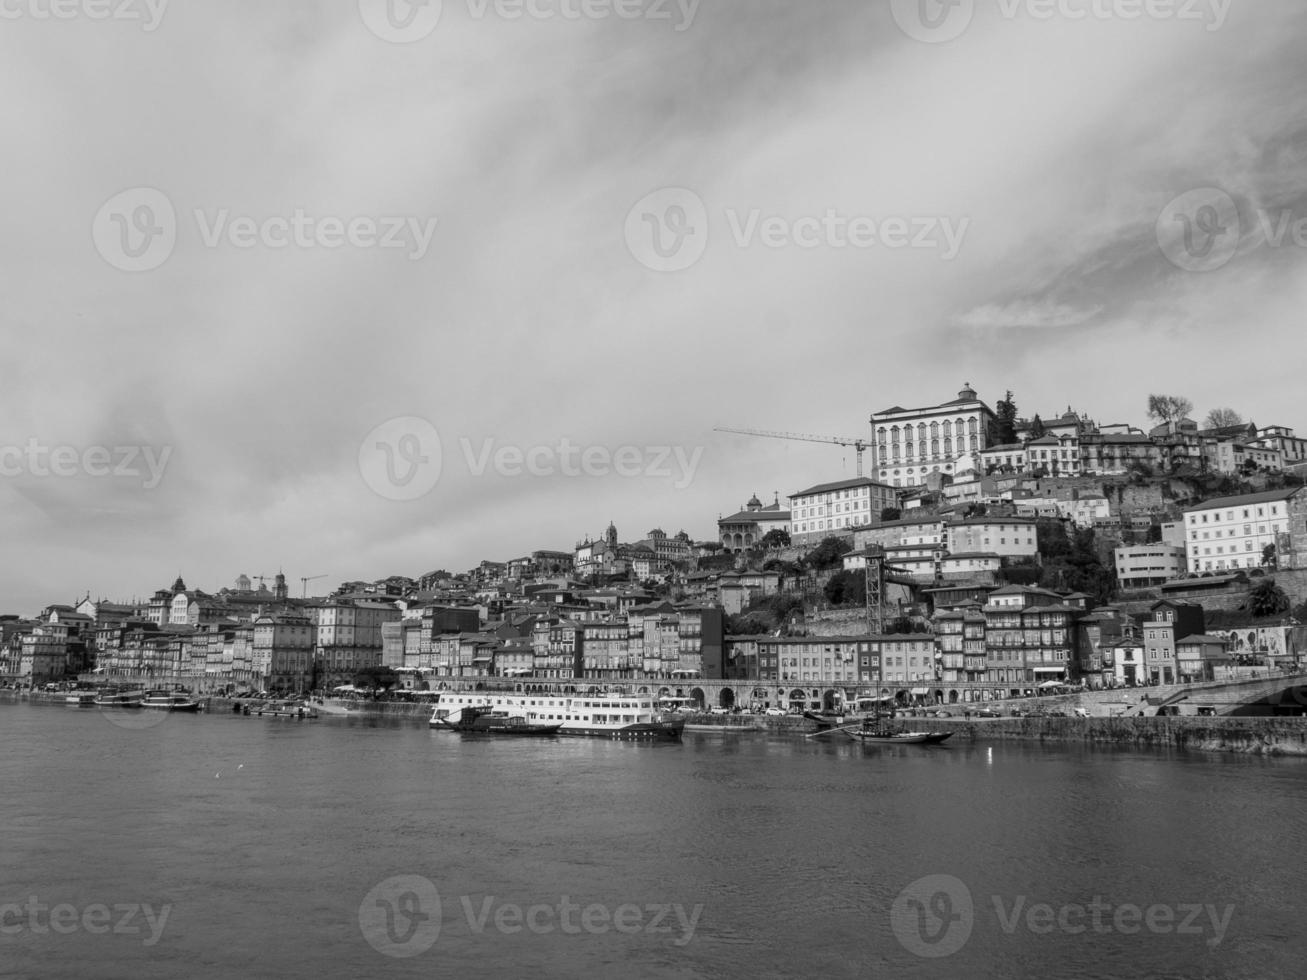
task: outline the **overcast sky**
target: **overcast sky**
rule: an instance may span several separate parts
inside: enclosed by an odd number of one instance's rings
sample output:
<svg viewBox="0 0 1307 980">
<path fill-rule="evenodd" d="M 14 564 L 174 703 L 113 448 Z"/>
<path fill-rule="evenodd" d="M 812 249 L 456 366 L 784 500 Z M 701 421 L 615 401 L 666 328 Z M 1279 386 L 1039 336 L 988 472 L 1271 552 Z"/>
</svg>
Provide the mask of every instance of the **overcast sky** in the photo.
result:
<svg viewBox="0 0 1307 980">
<path fill-rule="evenodd" d="M 611 17 L 511 16 L 515 7 L 473 0 L 276 4 L 246 0 L 136 3 L 71 0 L 69 19 L 47 18 L 48 0 L 12 0 L 0 21 L 0 130 L 4 135 L 0 409 L 0 612 L 33 613 L 49 602 L 144 596 L 177 577 L 211 592 L 248 575 L 324 576 L 312 588 L 570 547 L 614 521 L 627 541 L 656 526 L 712 539 L 716 519 L 749 499 L 853 475 L 853 455 L 842 448 L 714 433 L 717 424 L 866 438 L 871 411 L 948 400 L 967 381 L 992 405 L 1010 387 L 1023 414 L 1082 410 L 1100 421 L 1142 424 L 1149 391 L 1189 395 L 1199 413 L 1228 404 L 1260 423 L 1307 427 L 1302 381 L 1307 220 L 1307 6 L 1299 0 L 1184 0 L 1136 18 L 1127 0 L 1065 0 L 1045 18 L 1043 4 L 718 0 L 591 6 Z M 578 0 L 538 0 L 538 12 L 567 13 Z"/>
</svg>

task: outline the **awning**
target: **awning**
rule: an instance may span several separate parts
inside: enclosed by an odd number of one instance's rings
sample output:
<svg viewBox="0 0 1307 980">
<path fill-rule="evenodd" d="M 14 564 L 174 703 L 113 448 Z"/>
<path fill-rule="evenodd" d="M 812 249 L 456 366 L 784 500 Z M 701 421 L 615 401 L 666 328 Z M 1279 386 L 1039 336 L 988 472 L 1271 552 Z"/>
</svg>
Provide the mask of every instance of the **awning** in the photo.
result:
<svg viewBox="0 0 1307 980">
<path fill-rule="evenodd" d="M 1038 674 L 1047 674 L 1051 673 L 1060 675 L 1065 673 L 1066 667 L 1033 667 L 1033 671 Z"/>
<path fill-rule="evenodd" d="M 923 688 L 911 688 L 911 695 L 927 695 L 930 689 L 922 687 Z"/>
</svg>

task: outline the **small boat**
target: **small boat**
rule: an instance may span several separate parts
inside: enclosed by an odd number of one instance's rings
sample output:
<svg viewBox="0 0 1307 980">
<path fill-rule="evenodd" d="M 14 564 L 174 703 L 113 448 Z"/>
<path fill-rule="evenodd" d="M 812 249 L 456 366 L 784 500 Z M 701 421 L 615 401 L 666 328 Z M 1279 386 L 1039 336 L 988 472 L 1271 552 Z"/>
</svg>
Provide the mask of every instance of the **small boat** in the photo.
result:
<svg viewBox="0 0 1307 980">
<path fill-rule="evenodd" d="M 116 709 L 138 709 L 142 707 L 143 695 L 141 691 L 107 691 L 100 694 L 93 702 L 96 707 Z"/>
<path fill-rule="evenodd" d="M 462 708 L 456 720 L 440 719 L 443 727 L 462 733 L 495 735 L 543 737 L 557 735 L 563 724 L 530 724 L 525 717 L 513 715 L 503 711 L 497 711 L 487 706 L 470 706 Z"/>
<path fill-rule="evenodd" d="M 862 729 L 843 729 L 849 736 L 868 742 L 902 744 L 925 744 L 931 740 L 932 734 L 925 732 L 896 732 L 875 728 L 864 728 Z"/>
<path fill-rule="evenodd" d="M 830 713 L 819 714 L 805 709 L 802 716 L 816 723 L 818 731 L 828 731 L 844 725 L 846 720 L 844 714 Z"/>
<path fill-rule="evenodd" d="M 289 701 L 277 702 L 264 702 L 253 709 L 253 713 L 260 716 L 285 717 L 300 719 L 318 719 L 318 711 L 306 702 L 296 701 Z M 245 714 L 251 714 L 250 707 L 246 706 Z"/>
<path fill-rule="evenodd" d="M 65 704 L 72 707 L 92 707 L 96 705 L 97 699 L 97 695 L 93 692 L 84 692 L 72 692 L 65 697 Z"/>
<path fill-rule="evenodd" d="M 926 740 L 927 744 L 939 744 L 950 738 L 954 733 L 953 731 L 939 732 L 929 732 Z"/>
<path fill-rule="evenodd" d="M 200 710 L 199 702 L 185 694 L 156 691 L 148 692 L 140 703 L 142 708 L 149 709 L 194 713 Z"/>
</svg>

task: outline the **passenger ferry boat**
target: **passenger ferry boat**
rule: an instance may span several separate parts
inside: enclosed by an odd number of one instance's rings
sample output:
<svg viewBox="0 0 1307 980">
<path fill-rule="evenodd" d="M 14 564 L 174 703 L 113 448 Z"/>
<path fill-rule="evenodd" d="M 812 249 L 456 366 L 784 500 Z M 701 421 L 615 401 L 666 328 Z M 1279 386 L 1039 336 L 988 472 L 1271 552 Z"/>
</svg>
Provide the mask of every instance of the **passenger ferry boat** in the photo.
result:
<svg viewBox="0 0 1307 980">
<path fill-rule="evenodd" d="M 659 711 L 654 696 L 613 694 L 503 693 L 487 691 L 483 692 L 441 692 L 438 696 L 429 722 L 430 728 L 447 728 L 457 720 L 465 707 L 486 707 L 524 718 L 528 725 L 559 725 L 558 734 L 564 736 L 583 736 L 643 740 L 678 740 L 685 726 L 685 719 L 671 716 Z"/>
</svg>

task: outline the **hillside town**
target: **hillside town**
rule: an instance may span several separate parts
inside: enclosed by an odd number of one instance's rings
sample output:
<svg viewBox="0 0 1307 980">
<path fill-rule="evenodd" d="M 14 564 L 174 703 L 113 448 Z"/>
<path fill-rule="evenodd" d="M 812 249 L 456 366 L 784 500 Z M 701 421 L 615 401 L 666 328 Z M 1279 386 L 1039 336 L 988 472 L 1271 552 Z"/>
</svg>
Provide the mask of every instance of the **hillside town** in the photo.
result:
<svg viewBox="0 0 1307 980">
<path fill-rule="evenodd" d="M 1307 639 L 1302 601 L 1307 590 L 1307 441 L 1285 426 L 1259 426 L 1221 408 L 1200 425 L 1181 396 L 1150 396 L 1151 428 L 1098 423 L 1070 409 L 1047 420 L 1019 417 L 1011 391 L 991 407 L 967 384 L 952 401 L 911 409 L 895 406 L 871 415 L 871 476 L 820 483 L 722 510 L 712 539 L 653 529 L 635 540 L 623 540 L 615 523 L 565 549 L 543 549 L 467 569 L 342 583 L 328 595 L 308 594 L 318 576 L 303 577 L 296 597 L 286 575 L 238 577 L 214 592 L 188 586 L 183 576 L 144 599 L 79 598 L 29 616 L 0 615 L 0 685 L 34 687 L 89 679 L 177 686 L 212 693 L 259 691 L 290 693 L 386 688 L 432 690 L 452 680 L 502 679 L 609 684 L 658 679 L 704 695 L 695 682 L 730 681 L 854 698 L 870 692 L 908 702 L 971 702 L 1018 695 L 1049 685 L 1095 688 L 1178 683 L 1297 663 Z"/>
</svg>

